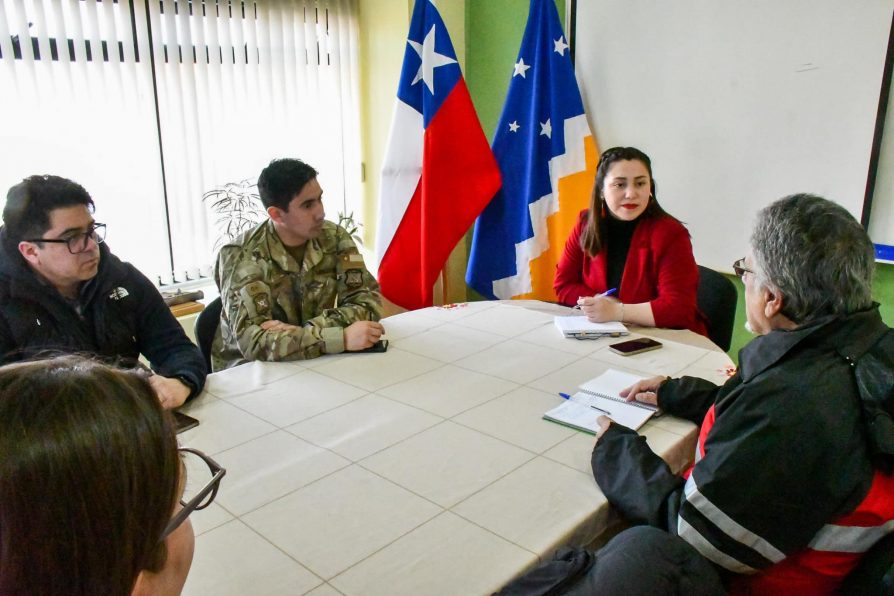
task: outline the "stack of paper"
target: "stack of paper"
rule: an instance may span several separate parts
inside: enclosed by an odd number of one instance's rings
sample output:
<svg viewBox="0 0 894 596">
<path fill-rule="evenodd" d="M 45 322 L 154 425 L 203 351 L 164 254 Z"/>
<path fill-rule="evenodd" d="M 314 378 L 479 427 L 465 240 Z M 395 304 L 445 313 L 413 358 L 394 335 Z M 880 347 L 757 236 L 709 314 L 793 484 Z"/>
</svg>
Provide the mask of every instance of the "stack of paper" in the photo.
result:
<svg viewBox="0 0 894 596">
<path fill-rule="evenodd" d="M 630 334 L 628 330 L 622 322 L 615 322 L 595 323 L 589 321 L 586 316 L 555 316 L 554 321 L 556 326 L 563 334 L 565 338 L 586 339 L 594 339 L 608 336 L 613 337 Z"/>
</svg>

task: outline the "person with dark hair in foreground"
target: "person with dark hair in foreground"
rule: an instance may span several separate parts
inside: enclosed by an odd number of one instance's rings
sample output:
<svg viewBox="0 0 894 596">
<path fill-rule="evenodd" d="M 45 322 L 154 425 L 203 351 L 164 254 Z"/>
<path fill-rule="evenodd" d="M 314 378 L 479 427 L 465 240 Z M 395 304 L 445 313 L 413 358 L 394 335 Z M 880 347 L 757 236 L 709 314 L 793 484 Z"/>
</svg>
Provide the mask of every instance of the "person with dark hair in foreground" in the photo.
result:
<svg viewBox="0 0 894 596">
<path fill-rule="evenodd" d="M 378 283 L 365 267 L 362 257 L 347 230 L 324 219 L 323 194 L 315 169 L 299 159 L 276 159 L 261 172 L 258 181 L 259 195 L 270 218 L 222 247 L 218 255 L 214 274 L 222 301 L 221 321 L 212 346 L 212 368 L 216 371 L 254 360 L 281 361 L 315 358 L 325 354 L 364 350 L 375 345 L 385 331 L 381 324 L 382 305 Z"/>
<path fill-rule="evenodd" d="M 603 417 L 591 461 L 596 481 L 610 502 L 632 522 L 669 530 L 722 570 L 730 592 L 760 594 L 832 594 L 872 545 L 894 530 L 894 333 L 882 321 L 871 294 L 875 250 L 863 228 L 843 207 L 822 198 L 803 194 L 780 199 L 759 212 L 747 255 L 733 266 L 744 282 L 748 328 L 758 336 L 739 352 L 739 371 L 720 388 L 702 379 L 656 377 L 639 382 L 622 393 L 624 397 L 657 404 L 666 412 L 701 424 L 693 465 L 682 477 L 675 476 L 640 435 Z M 651 561 L 656 572 L 667 567 L 659 554 Z M 635 548 L 648 553 L 650 540 L 640 540 Z M 630 593 L 636 593 L 638 578 L 630 577 Z"/>
<path fill-rule="evenodd" d="M 590 207 L 580 213 L 578 224 L 569 236 L 556 271 L 554 286 L 559 302 L 569 306 L 578 306 L 591 322 L 617 321 L 652 327 L 685 328 L 707 336 L 706 321 L 696 304 L 699 275 L 688 232 L 682 223 L 667 213 L 657 201 L 657 190 L 649 157 L 638 149 L 631 147 L 614 147 L 603 152 L 599 159 Z"/>
<path fill-rule="evenodd" d="M 202 391 L 206 374 L 204 359 L 170 311 L 156 287 L 133 266 L 116 258 L 104 242 L 106 226 L 93 219 L 94 201 L 81 185 L 61 176 L 30 176 L 9 190 L 0 231 L 0 303 L 4 304 L 0 318 L 0 364 L 52 352 L 93 354 L 120 365 L 135 366 L 141 353 L 147 358 L 156 374 L 150 377 L 150 382 L 164 408 L 176 408 Z"/>
<path fill-rule="evenodd" d="M 186 480 L 170 415 L 164 411 L 142 372 L 121 370 L 76 356 L 64 356 L 49 360 L 15 363 L 0 368 L 0 594 L 7 595 L 171 595 L 180 593 L 192 561 L 194 536 L 187 514 L 208 504 L 215 494 L 224 471 L 205 455 L 191 452 L 209 463 L 208 484 L 191 490 L 196 498 L 181 502 Z"/>
</svg>

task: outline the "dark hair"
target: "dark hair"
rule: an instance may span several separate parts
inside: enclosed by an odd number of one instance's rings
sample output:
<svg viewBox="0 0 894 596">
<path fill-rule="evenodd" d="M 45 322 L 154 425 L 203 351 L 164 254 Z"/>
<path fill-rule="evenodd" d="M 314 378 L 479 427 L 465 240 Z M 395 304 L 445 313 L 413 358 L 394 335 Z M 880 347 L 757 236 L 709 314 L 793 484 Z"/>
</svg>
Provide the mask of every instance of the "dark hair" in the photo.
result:
<svg viewBox="0 0 894 596">
<path fill-rule="evenodd" d="M 273 160 L 261 173 L 258 179 L 258 187 L 261 200 L 265 208 L 274 206 L 288 212 L 289 204 L 308 182 L 317 177 L 318 173 L 314 168 L 298 159 L 286 158 Z"/>
<path fill-rule="evenodd" d="M 180 464 L 174 427 L 169 414 L 165 413 L 146 379 L 134 372 L 120 370 L 76 356 L 66 356 L 53 359 L 11 364 L 0 368 L 0 575 L 0 594 L 130 594 L 141 570 L 159 571 L 166 555 L 160 540 L 179 496 Z"/>
<path fill-rule="evenodd" d="M 872 283 L 875 249 L 865 230 L 846 209 L 831 201 L 811 194 L 795 194 L 780 199 L 759 211 L 750 242 L 756 267 L 756 282 L 761 286 L 779 290 L 783 297 L 782 314 L 800 326 L 822 316 L 847 314 L 868 308 L 872 305 Z"/>
<path fill-rule="evenodd" d="M 657 195 L 656 184 L 652 174 L 651 160 L 645 153 L 633 147 L 613 147 L 603 152 L 600 157 L 596 172 L 595 181 L 590 204 L 587 223 L 582 232 L 580 240 L 582 249 L 591 257 L 595 257 L 600 251 L 605 241 L 606 228 L 605 219 L 607 215 L 603 190 L 604 183 L 609 169 L 615 162 L 635 160 L 641 162 L 645 167 L 648 173 L 652 193 L 648 206 L 640 217 L 652 217 L 669 216 L 657 202 Z"/>
<path fill-rule="evenodd" d="M 51 175 L 33 175 L 10 188 L 7 194 L 7 201 L 3 211 L 3 221 L 9 246 L 15 246 L 23 240 L 42 237 L 50 226 L 50 212 L 55 209 L 79 205 L 84 205 L 93 213 L 94 203 L 88 192 L 80 184 L 62 177 Z"/>
</svg>

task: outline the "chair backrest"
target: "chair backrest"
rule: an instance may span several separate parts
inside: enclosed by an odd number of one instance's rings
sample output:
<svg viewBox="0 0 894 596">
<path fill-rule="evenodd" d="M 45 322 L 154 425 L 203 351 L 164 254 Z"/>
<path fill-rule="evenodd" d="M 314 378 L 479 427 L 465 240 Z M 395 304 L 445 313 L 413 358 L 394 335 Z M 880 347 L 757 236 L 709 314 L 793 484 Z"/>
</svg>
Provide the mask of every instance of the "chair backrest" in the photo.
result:
<svg viewBox="0 0 894 596">
<path fill-rule="evenodd" d="M 211 372 L 211 346 L 219 324 L 222 305 L 220 297 L 217 297 L 208 304 L 199 314 L 196 320 L 195 327 L 195 334 L 199 348 L 204 358 L 208 372 Z"/>
<path fill-rule="evenodd" d="M 721 273 L 699 265 L 698 267 L 700 278 L 697 293 L 697 301 L 698 307 L 707 318 L 708 336 L 717 345 L 726 352 L 730 349 L 738 297 L 738 293 L 733 282 Z"/>
</svg>

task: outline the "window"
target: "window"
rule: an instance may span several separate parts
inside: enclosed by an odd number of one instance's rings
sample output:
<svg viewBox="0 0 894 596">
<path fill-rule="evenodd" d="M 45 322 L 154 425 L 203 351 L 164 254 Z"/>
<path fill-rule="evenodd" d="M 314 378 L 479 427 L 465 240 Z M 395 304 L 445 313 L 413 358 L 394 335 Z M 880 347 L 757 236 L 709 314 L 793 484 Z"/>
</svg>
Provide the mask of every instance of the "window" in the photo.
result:
<svg viewBox="0 0 894 596">
<path fill-rule="evenodd" d="M 209 274 L 218 233 L 213 216 L 201 198 L 204 192 L 229 182 L 255 178 L 272 157 L 301 157 L 319 169 L 330 219 L 340 211 L 360 211 L 360 165 L 359 152 L 356 0 L 1 0 L 0 21 L 0 123 L 5 135 L 0 162 L 0 187 L 4 191 L 27 175 L 52 173 L 68 177 L 84 185 L 97 203 L 97 219 L 109 225 L 107 241 L 115 254 L 134 263 L 152 279 Z"/>
</svg>

